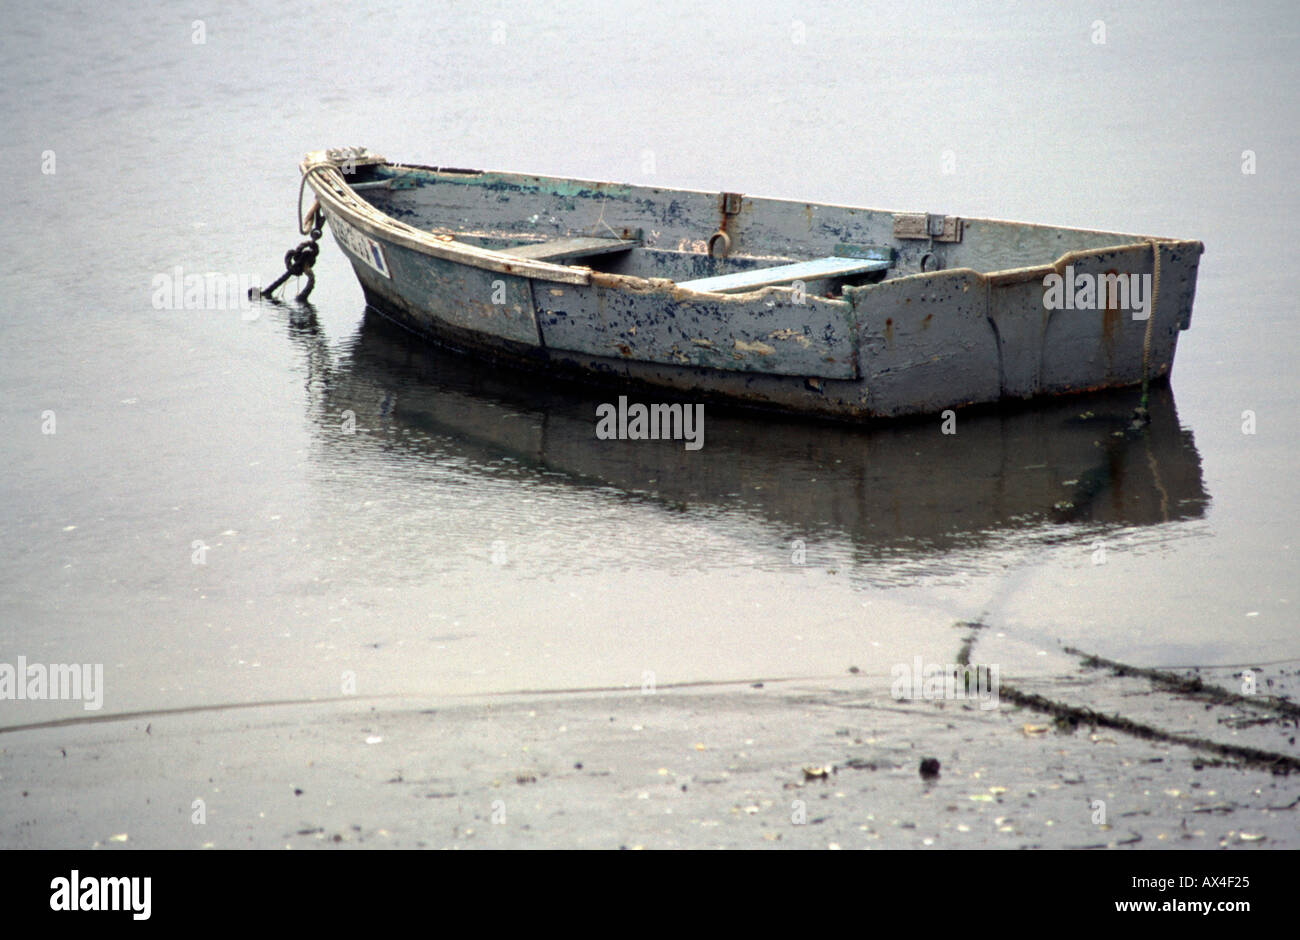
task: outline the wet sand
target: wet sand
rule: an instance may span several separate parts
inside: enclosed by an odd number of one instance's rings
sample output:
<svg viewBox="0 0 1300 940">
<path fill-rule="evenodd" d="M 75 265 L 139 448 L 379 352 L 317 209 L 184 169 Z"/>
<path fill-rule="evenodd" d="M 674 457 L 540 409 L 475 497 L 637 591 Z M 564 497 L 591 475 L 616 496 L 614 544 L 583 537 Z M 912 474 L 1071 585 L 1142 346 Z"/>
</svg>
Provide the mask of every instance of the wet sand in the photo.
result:
<svg viewBox="0 0 1300 940">
<path fill-rule="evenodd" d="M 1006 701 L 988 710 L 971 701 L 907 701 L 893 698 L 886 679 L 861 673 L 838 678 L 633 690 L 474 697 L 451 700 L 382 699 L 172 714 L 9 732 L 3 736 L 0 845 L 6 848 L 807 848 L 1300 848 L 1300 778 L 1196 746 L 1144 738 L 1085 720 L 1076 724 Z M 1295 720 L 1260 704 L 1172 694 L 1146 678 L 1120 677 L 1108 669 L 1082 669 L 1065 679 L 1023 682 L 1016 691 L 1135 722 L 1187 740 L 1204 739 L 1298 759 Z M 1268 695 L 1295 690 L 1297 673 L 1265 668 L 1256 681 Z M 1201 677 L 1232 692 L 1240 680 L 1226 673 Z M 928 757 L 939 761 L 937 777 L 919 772 Z"/>
</svg>

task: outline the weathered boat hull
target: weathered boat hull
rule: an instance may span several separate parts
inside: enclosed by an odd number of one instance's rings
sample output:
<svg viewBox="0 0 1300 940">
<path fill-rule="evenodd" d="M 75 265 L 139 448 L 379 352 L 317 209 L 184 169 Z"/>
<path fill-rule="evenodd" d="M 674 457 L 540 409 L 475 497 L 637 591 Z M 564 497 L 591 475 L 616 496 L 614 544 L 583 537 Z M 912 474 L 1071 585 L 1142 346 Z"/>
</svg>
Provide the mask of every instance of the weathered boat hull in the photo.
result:
<svg viewBox="0 0 1300 940">
<path fill-rule="evenodd" d="M 314 153 L 302 167 L 337 240 L 350 261 L 372 307 L 439 344 L 556 376 L 654 388 L 676 396 L 716 399 L 791 412 L 855 419 L 933 413 L 968 405 L 1135 385 L 1169 377 L 1180 331 L 1189 327 L 1201 243 L 980 220 L 931 221 L 923 238 L 906 232 L 912 217 L 879 211 L 545 178 L 404 167 L 371 161 L 355 191 L 335 160 Z M 725 294 L 690 287 L 730 271 L 784 270 L 763 265 L 837 252 L 846 245 L 886 246 L 891 274 L 857 283 L 828 280 Z M 1147 323 L 1117 303 L 1093 309 L 1049 309 L 1045 277 L 1067 273 L 1084 278 L 1146 277 L 1158 285 Z M 596 214 L 612 236 L 636 236 L 637 251 L 586 259 L 606 269 L 531 260 L 519 248 L 593 231 Z M 731 247 L 725 259 L 710 254 L 710 233 Z M 1051 264 L 1022 263 L 1047 251 L 1056 255 Z"/>
</svg>

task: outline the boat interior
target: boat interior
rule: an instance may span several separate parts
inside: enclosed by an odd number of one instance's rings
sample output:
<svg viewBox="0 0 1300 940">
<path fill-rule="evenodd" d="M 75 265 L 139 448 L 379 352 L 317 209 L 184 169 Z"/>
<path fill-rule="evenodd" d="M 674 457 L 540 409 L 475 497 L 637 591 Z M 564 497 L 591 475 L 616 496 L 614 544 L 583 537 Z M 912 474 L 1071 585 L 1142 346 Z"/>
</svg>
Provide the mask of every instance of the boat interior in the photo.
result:
<svg viewBox="0 0 1300 940">
<path fill-rule="evenodd" d="M 446 241 L 453 241 L 517 257 L 629 276 L 672 280 L 680 288 L 709 293 L 741 293 L 765 287 L 798 287 L 821 296 L 836 297 L 847 287 L 945 269 L 965 268 L 984 273 L 1050 265 L 1067 252 L 1145 243 L 1149 237 L 918 212 L 897 212 L 718 193 L 493 172 L 375 162 L 356 166 L 345 178 L 354 192 L 383 214 Z"/>
</svg>

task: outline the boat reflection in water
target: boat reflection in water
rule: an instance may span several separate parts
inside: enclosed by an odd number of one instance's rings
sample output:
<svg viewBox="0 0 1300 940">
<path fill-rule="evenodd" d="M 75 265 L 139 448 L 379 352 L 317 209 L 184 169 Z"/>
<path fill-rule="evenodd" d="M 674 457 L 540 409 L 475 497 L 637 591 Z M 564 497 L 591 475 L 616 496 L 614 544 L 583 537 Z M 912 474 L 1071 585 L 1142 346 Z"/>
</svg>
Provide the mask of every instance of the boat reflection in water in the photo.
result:
<svg viewBox="0 0 1300 940">
<path fill-rule="evenodd" d="M 1022 409 L 958 414 L 954 434 L 944 434 L 939 419 L 871 428 L 811 422 L 707 406 L 702 450 L 686 450 L 681 440 L 601 440 L 596 437 L 596 407 L 614 396 L 602 390 L 551 386 L 429 347 L 369 310 L 352 342 L 332 353 L 316 331 L 314 314 L 308 309 L 292 313 L 291 332 L 308 352 L 312 405 L 322 447 L 332 460 L 374 460 L 376 453 L 454 462 L 465 472 L 527 480 L 529 475 L 574 487 L 614 488 L 631 499 L 652 501 L 671 511 L 691 513 L 743 512 L 786 539 L 847 538 L 851 560 L 866 565 L 890 559 L 926 560 L 1016 537 L 1051 542 L 1095 537 L 1099 532 L 1201 518 L 1208 503 L 1192 433 L 1179 425 L 1171 391 L 1165 383 L 1151 390 L 1150 425 L 1140 433 L 1128 430 L 1137 392 L 1071 397 Z M 366 434 L 338 433 L 348 411 Z M 628 392 L 631 401 L 658 402 L 653 393 Z M 375 434 L 385 439 L 377 452 Z"/>
</svg>

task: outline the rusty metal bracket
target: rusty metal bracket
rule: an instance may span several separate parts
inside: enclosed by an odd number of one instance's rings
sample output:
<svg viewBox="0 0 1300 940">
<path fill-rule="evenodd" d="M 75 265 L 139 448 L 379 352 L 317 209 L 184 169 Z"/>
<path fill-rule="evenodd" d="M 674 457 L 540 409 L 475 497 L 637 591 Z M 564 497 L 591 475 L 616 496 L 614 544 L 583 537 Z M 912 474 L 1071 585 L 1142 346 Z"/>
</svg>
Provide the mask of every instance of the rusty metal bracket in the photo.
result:
<svg viewBox="0 0 1300 940">
<path fill-rule="evenodd" d="M 730 253 L 733 239 L 728 229 L 731 219 L 741 212 L 743 196 L 739 193 L 723 192 L 720 196 L 720 215 L 719 228 L 708 238 L 708 255 L 719 258 L 725 257 Z"/>
</svg>

